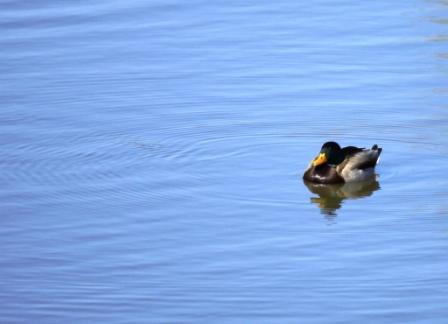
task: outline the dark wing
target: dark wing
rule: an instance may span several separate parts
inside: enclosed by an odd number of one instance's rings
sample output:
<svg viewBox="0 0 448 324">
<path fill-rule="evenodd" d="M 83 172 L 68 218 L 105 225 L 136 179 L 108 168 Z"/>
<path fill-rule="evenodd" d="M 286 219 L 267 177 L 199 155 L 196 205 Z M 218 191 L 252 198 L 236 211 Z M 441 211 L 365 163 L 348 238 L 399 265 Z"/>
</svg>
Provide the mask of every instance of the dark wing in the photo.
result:
<svg viewBox="0 0 448 324">
<path fill-rule="evenodd" d="M 382 151 L 382 148 L 379 148 L 377 144 L 373 145 L 371 150 L 369 151 L 377 153 L 373 155 L 372 158 L 366 161 L 358 166 L 359 169 L 363 169 L 374 168 L 376 165 L 378 161 L 378 159 Z"/>
<path fill-rule="evenodd" d="M 348 146 L 343 148 L 342 147 L 342 151 L 345 157 L 355 155 L 355 154 L 360 152 L 364 150 L 364 148 L 360 148 L 352 146 Z"/>
<path fill-rule="evenodd" d="M 376 166 L 379 156 L 383 150 L 376 145 L 375 145 L 370 149 L 364 149 L 353 147 L 347 147 L 343 149 L 347 151 L 346 159 L 346 163 L 350 166 L 353 170 L 354 168 L 363 170 L 364 169 L 374 168 Z"/>
<path fill-rule="evenodd" d="M 366 161 L 363 163 L 357 166 L 357 168 L 362 170 L 366 169 L 373 168 L 376 166 L 377 160 L 378 159 L 372 159 L 374 160 L 370 160 Z"/>
</svg>

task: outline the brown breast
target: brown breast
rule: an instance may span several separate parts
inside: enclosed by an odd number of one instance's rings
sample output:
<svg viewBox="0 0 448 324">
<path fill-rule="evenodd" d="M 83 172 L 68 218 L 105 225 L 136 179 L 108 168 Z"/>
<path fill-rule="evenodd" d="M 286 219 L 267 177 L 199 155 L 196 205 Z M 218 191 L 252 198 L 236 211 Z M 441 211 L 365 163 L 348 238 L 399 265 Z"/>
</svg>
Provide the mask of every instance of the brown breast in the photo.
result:
<svg viewBox="0 0 448 324">
<path fill-rule="evenodd" d="M 303 176 L 303 179 L 309 181 L 316 183 L 328 184 L 335 183 L 343 183 L 344 179 L 337 173 L 335 168 L 332 167 L 327 164 L 323 164 L 316 167 L 312 166 L 306 170 Z"/>
</svg>

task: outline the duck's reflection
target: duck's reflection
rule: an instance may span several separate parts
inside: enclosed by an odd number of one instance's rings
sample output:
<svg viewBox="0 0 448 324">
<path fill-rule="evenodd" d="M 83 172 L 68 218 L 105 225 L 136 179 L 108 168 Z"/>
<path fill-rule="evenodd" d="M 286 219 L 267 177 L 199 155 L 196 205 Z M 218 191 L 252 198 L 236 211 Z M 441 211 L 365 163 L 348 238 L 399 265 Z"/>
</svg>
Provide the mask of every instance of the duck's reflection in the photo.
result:
<svg viewBox="0 0 448 324">
<path fill-rule="evenodd" d="M 375 179 L 373 179 L 369 181 L 335 184 L 318 184 L 305 181 L 304 182 L 308 189 L 313 193 L 318 195 L 320 197 L 311 197 L 311 202 L 318 205 L 322 213 L 328 216 L 336 216 L 336 210 L 341 207 L 343 200 L 348 199 L 353 199 L 370 196 L 376 190 L 380 189 L 379 182 Z"/>
</svg>

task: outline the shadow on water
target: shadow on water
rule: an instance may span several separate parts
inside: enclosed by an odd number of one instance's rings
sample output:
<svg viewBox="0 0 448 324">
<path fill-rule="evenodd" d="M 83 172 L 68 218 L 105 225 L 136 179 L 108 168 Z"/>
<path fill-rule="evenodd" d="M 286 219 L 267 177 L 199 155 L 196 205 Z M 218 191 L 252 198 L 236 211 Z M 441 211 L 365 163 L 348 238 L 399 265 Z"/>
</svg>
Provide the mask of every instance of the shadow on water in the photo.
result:
<svg viewBox="0 0 448 324">
<path fill-rule="evenodd" d="M 338 184 L 319 184 L 303 181 L 311 193 L 318 195 L 318 197 L 311 197 L 310 199 L 312 204 L 317 204 L 321 211 L 321 213 L 329 217 L 336 216 L 336 210 L 341 208 L 342 204 L 345 199 L 354 199 L 371 196 L 373 192 L 380 189 L 379 181 L 373 179 L 369 181 L 358 182 Z"/>
</svg>

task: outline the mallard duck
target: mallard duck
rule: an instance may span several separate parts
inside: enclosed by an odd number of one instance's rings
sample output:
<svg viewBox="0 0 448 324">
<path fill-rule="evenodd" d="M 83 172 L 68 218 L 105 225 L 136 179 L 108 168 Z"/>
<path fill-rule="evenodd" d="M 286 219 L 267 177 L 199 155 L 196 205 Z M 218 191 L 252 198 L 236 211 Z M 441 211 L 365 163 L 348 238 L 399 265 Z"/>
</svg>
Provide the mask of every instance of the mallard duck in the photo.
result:
<svg viewBox="0 0 448 324">
<path fill-rule="evenodd" d="M 326 184 L 368 180 L 375 176 L 374 169 L 377 163 L 382 150 L 375 143 L 371 149 L 359 148 L 352 146 L 341 148 L 337 142 L 326 142 L 323 145 L 318 156 L 313 159 L 303 176 L 303 179 L 309 182 Z"/>
</svg>

